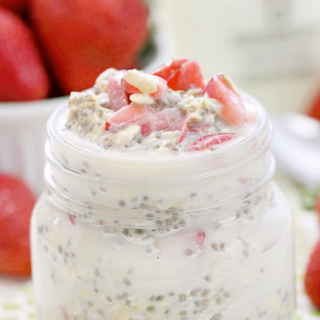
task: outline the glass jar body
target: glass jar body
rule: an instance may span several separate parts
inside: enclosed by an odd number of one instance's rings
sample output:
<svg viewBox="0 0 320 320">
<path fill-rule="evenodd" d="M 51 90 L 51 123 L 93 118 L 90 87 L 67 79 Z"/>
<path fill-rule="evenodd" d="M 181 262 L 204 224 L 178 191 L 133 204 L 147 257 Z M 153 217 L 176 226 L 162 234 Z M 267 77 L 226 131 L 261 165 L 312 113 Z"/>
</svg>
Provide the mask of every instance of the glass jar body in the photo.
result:
<svg viewBox="0 0 320 320">
<path fill-rule="evenodd" d="M 267 182 L 257 193 L 248 193 L 237 198 L 230 211 L 222 206 L 208 209 L 203 222 L 191 223 L 193 219 L 184 215 L 183 210 L 171 209 L 152 213 L 159 216 L 152 226 L 125 223 L 111 216 L 104 220 L 97 220 L 90 210 L 76 213 L 63 208 L 50 191 L 43 194 L 35 209 L 32 221 L 32 241 L 33 275 L 39 320 L 94 319 L 213 319 L 283 319 L 292 319 L 294 307 L 294 271 L 293 228 L 290 210 L 281 192 L 273 182 Z M 147 198 L 139 200 L 149 202 Z"/>
</svg>

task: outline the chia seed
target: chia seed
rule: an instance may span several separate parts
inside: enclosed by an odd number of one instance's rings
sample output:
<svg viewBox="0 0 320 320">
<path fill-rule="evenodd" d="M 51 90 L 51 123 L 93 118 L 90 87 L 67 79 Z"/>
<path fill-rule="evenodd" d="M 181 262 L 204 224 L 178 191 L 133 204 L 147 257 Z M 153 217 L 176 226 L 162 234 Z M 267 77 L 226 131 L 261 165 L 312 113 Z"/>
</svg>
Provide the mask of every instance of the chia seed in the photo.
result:
<svg viewBox="0 0 320 320">
<path fill-rule="evenodd" d="M 226 292 L 225 291 L 224 296 L 226 299 L 230 298 L 230 293 Z"/>
<path fill-rule="evenodd" d="M 171 297 L 172 297 L 176 294 L 174 292 L 170 292 L 168 295 Z"/>
<path fill-rule="evenodd" d="M 125 205 L 125 201 L 121 200 L 118 202 L 118 204 L 120 207 L 124 207 Z"/>
<path fill-rule="evenodd" d="M 208 274 L 207 276 L 204 277 L 204 280 L 208 282 L 210 282 L 211 278 Z"/>
<path fill-rule="evenodd" d="M 197 295 L 197 291 L 196 290 L 192 290 L 190 293 L 191 296 L 194 297 Z"/>
<path fill-rule="evenodd" d="M 215 304 L 221 305 L 223 301 L 221 297 L 217 297 L 215 301 L 217 303 Z"/>
<path fill-rule="evenodd" d="M 129 280 L 125 279 L 124 279 L 123 283 L 127 286 L 129 287 L 133 285 L 132 284 Z"/>
<path fill-rule="evenodd" d="M 112 299 L 108 296 L 105 297 L 105 298 L 108 302 L 112 302 Z"/>
<path fill-rule="evenodd" d="M 191 256 L 192 254 L 192 250 L 188 249 L 185 250 L 185 255 L 187 256 Z"/>
<path fill-rule="evenodd" d="M 193 313 L 195 315 L 199 314 L 198 313 L 198 310 L 194 310 Z"/>
<path fill-rule="evenodd" d="M 129 230 L 128 229 L 124 229 L 123 231 L 123 235 L 128 236 L 129 234 Z"/>
<path fill-rule="evenodd" d="M 209 300 L 207 299 L 201 301 L 201 305 L 202 309 L 206 309 L 207 308 L 209 304 Z"/>
<path fill-rule="evenodd" d="M 149 312 L 154 312 L 155 310 L 156 309 L 152 306 L 149 306 L 149 308 L 148 306 L 146 310 Z"/>
<path fill-rule="evenodd" d="M 186 295 L 184 294 L 180 294 L 179 297 L 179 302 L 185 302 L 186 300 Z"/>
<path fill-rule="evenodd" d="M 164 296 L 162 295 L 158 296 L 154 299 L 157 301 L 161 301 L 164 300 Z"/>
<path fill-rule="evenodd" d="M 131 200 L 131 202 L 135 202 L 139 199 L 137 197 L 133 197 Z"/>
<path fill-rule="evenodd" d="M 192 193 L 191 192 L 190 197 L 197 197 L 197 193 Z"/>
<path fill-rule="evenodd" d="M 63 251 L 63 250 L 61 245 L 59 245 L 58 247 L 58 251 L 61 255 Z"/>
<path fill-rule="evenodd" d="M 140 206 L 141 209 L 148 209 L 149 207 L 147 204 L 143 203 L 141 203 Z"/>
<path fill-rule="evenodd" d="M 156 224 L 159 225 L 163 225 L 163 221 L 161 220 L 156 220 Z"/>
<path fill-rule="evenodd" d="M 212 243 L 211 246 L 214 251 L 218 251 L 218 245 L 216 243 Z"/>
<path fill-rule="evenodd" d="M 210 320 L 221 320 L 223 317 L 221 313 L 218 313 L 214 315 Z"/>
<path fill-rule="evenodd" d="M 148 196 L 144 196 L 143 199 L 144 201 L 148 201 L 149 197 L 148 199 Z"/>
<path fill-rule="evenodd" d="M 126 305 L 129 307 L 130 307 L 131 303 L 131 301 L 129 300 L 125 300 Z"/>
<path fill-rule="evenodd" d="M 180 225 L 186 225 L 187 223 L 185 219 L 181 219 L 179 222 Z"/>
<path fill-rule="evenodd" d="M 97 293 L 99 292 L 97 288 L 94 288 L 94 292 Z"/>
<path fill-rule="evenodd" d="M 187 311 L 180 311 L 179 314 L 180 316 L 184 316 L 187 315 Z"/>
<path fill-rule="evenodd" d="M 210 290 L 209 289 L 205 289 L 204 291 L 203 289 L 202 296 L 203 297 L 205 297 L 209 294 Z"/>
<path fill-rule="evenodd" d="M 100 274 L 98 269 L 95 269 L 94 272 L 95 276 L 99 276 L 99 274 Z"/>
</svg>

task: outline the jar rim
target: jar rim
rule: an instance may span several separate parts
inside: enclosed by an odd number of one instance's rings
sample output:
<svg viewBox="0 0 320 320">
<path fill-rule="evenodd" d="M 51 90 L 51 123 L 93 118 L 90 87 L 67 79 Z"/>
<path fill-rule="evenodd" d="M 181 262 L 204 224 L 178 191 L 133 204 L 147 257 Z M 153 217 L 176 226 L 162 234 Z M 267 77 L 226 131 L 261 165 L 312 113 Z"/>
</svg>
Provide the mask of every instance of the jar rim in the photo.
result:
<svg viewBox="0 0 320 320">
<path fill-rule="evenodd" d="M 166 163 L 174 165 L 188 163 L 192 161 L 204 160 L 203 161 L 209 160 L 213 161 L 223 155 L 224 156 L 228 153 L 232 154 L 232 153 L 242 149 L 244 145 L 249 144 L 268 127 L 269 134 L 272 138 L 273 132 L 272 127 L 266 111 L 259 101 L 250 95 L 242 91 L 241 93 L 245 101 L 254 105 L 257 107 L 260 117 L 260 123 L 250 135 L 225 149 L 218 149 L 213 152 L 193 153 L 180 155 L 172 157 L 157 156 L 137 157 L 132 157 L 128 156 L 128 153 L 122 153 L 110 152 L 110 154 L 103 153 L 94 153 L 71 144 L 62 137 L 59 133 L 57 123 L 62 113 L 66 110 L 67 102 L 60 105 L 51 115 L 47 124 L 47 132 L 50 140 L 51 138 L 60 148 L 67 149 L 82 157 L 90 158 L 91 160 L 100 161 L 111 163 L 116 162 L 119 164 L 142 165 L 151 163 L 156 166 L 158 164 L 164 165 Z M 271 138 L 266 140 L 271 140 Z"/>
</svg>

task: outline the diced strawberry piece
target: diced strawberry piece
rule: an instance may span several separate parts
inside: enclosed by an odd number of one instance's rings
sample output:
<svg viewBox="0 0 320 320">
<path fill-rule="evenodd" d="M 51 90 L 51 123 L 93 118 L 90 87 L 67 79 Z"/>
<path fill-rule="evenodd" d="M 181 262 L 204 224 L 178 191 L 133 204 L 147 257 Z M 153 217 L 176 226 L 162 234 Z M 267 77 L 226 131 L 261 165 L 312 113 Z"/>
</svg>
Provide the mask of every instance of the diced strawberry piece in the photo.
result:
<svg viewBox="0 0 320 320">
<path fill-rule="evenodd" d="M 186 90 L 192 88 L 192 87 L 204 89 L 205 88 L 204 81 L 204 80 L 200 66 L 197 61 L 193 60 L 191 60 L 182 65 L 181 69 L 177 72 L 175 77 L 172 78 L 168 84 L 172 89 L 177 90 Z"/>
<path fill-rule="evenodd" d="M 75 221 L 73 216 L 71 215 L 73 214 L 68 213 L 68 216 L 70 221 L 72 225 L 75 225 Z"/>
<path fill-rule="evenodd" d="M 188 248 L 185 252 L 185 253 L 187 256 L 191 256 L 198 253 L 203 252 L 205 244 L 205 240 L 206 236 L 205 232 L 201 231 L 198 231 L 196 235 L 191 236 L 189 240 Z"/>
<path fill-rule="evenodd" d="M 177 144 L 182 142 L 186 135 L 188 130 L 188 126 L 190 121 L 189 117 L 186 116 L 179 121 L 175 123 L 168 128 L 168 131 L 180 131 L 180 134 L 176 142 Z"/>
<path fill-rule="evenodd" d="M 143 73 L 144 76 L 157 84 L 157 91 L 149 95 L 154 99 L 157 100 L 162 98 L 164 95 L 168 87 L 167 85 L 167 81 L 164 79 L 160 77 L 154 75 L 146 74 Z M 128 83 L 124 77 L 123 82 L 124 86 L 124 90 L 129 94 L 140 93 L 146 93 L 144 92 L 143 92 L 139 89 Z"/>
<path fill-rule="evenodd" d="M 192 143 L 186 148 L 186 151 L 198 151 L 205 150 L 216 145 L 230 140 L 236 137 L 237 137 L 235 133 L 219 133 L 217 134 L 207 135 L 196 140 Z"/>
<path fill-rule="evenodd" d="M 320 308 L 320 241 L 319 241 L 311 254 L 305 277 L 304 283 L 307 294 L 314 305 Z"/>
<path fill-rule="evenodd" d="M 160 77 L 166 80 L 166 81 L 170 81 L 180 69 L 185 62 L 190 61 L 190 59 L 186 58 L 180 58 L 176 59 L 172 59 L 174 60 L 170 63 L 165 64 L 157 68 L 152 74 Z"/>
<path fill-rule="evenodd" d="M 242 127 L 245 123 L 246 117 L 245 107 L 242 99 L 223 79 L 223 75 L 215 74 L 212 78 L 208 83 L 205 89 L 209 96 L 209 97 L 213 98 L 217 100 L 222 103 L 221 112 L 221 116 L 231 123 L 238 127 Z"/>
<path fill-rule="evenodd" d="M 155 113 L 156 111 L 155 109 L 149 106 L 142 106 L 138 104 L 132 103 L 131 104 L 122 108 L 113 115 L 110 118 L 107 123 L 107 124 L 112 125 L 120 125 L 124 123 L 125 124 L 134 124 L 132 123 L 140 124 L 144 122 L 144 120 L 147 120 L 147 117 Z"/>
<path fill-rule="evenodd" d="M 136 93 L 141 93 L 141 91 L 133 86 L 126 82 L 124 78 L 122 78 L 122 84 L 126 93 L 128 93 L 130 95 Z"/>
<path fill-rule="evenodd" d="M 117 80 L 117 79 L 113 77 L 109 77 L 108 80 L 107 92 L 109 97 L 110 107 L 111 110 L 116 111 L 129 104 L 129 99 L 128 99 L 120 80 Z"/>
<path fill-rule="evenodd" d="M 157 92 L 154 93 L 150 95 L 153 99 L 158 100 L 162 98 L 165 94 L 168 88 L 167 81 L 161 78 L 162 77 L 158 77 L 156 78 L 157 84 Z"/>
<path fill-rule="evenodd" d="M 205 89 L 204 81 L 200 66 L 197 61 L 184 58 L 180 59 L 174 60 L 171 64 L 167 64 L 160 67 L 152 73 L 167 80 L 167 84 L 171 89 L 176 90 L 185 90 L 189 89 L 193 87 Z"/>
<path fill-rule="evenodd" d="M 210 124 L 206 123 L 203 123 L 199 124 L 194 124 L 192 127 L 190 124 L 189 129 L 189 131 L 192 132 L 199 132 L 203 133 L 207 132 L 207 131 L 210 126 Z"/>
<path fill-rule="evenodd" d="M 180 121 L 181 117 L 181 112 L 174 108 L 170 108 L 172 109 L 165 109 L 161 111 L 155 113 L 146 118 L 141 127 L 141 132 L 142 136 L 147 136 L 153 132 L 158 131 L 168 131 L 171 126 Z"/>
<path fill-rule="evenodd" d="M 181 120 L 182 116 L 180 111 L 175 108 L 171 108 L 169 109 L 165 109 L 157 113 L 151 117 L 150 117 L 149 121 L 152 128 L 154 128 L 154 131 L 162 131 L 166 130 L 171 126 L 172 126 Z"/>
</svg>

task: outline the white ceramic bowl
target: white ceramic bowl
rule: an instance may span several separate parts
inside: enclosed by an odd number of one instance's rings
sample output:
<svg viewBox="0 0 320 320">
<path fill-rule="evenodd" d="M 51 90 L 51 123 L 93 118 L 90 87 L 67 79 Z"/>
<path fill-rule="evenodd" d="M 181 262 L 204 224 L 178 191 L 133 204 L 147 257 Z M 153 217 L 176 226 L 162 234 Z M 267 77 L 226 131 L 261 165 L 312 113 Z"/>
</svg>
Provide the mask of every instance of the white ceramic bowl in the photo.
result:
<svg viewBox="0 0 320 320">
<path fill-rule="evenodd" d="M 67 99 L 67 97 L 60 97 L 37 101 L 27 102 L 20 102 L 0 103 L 0 172 L 14 175 L 23 179 L 31 189 L 36 196 L 39 196 L 44 188 L 43 171 L 45 162 L 44 151 L 44 145 L 46 137 L 46 123 L 50 115 L 57 106 Z"/>
</svg>

